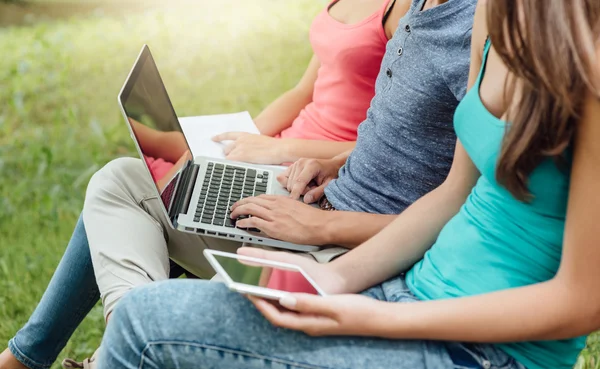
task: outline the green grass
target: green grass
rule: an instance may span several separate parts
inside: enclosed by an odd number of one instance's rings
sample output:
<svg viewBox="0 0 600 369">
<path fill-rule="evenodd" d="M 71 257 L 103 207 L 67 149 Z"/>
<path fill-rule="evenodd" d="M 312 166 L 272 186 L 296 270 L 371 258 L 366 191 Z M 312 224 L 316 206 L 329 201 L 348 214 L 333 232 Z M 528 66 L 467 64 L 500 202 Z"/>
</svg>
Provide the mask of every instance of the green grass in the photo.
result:
<svg viewBox="0 0 600 369">
<path fill-rule="evenodd" d="M 42 294 L 64 250 L 82 205 L 85 188 L 91 174 L 112 158 L 123 155 L 135 155 L 132 143 L 117 107 L 116 96 L 143 42 L 150 45 L 179 116 L 229 112 L 247 110 L 254 114 L 298 81 L 311 55 L 307 32 L 311 19 L 323 4 L 313 0 L 276 1 L 262 0 L 245 2 L 220 0 L 199 2 L 197 7 L 176 7 L 168 11 L 154 10 L 124 19 L 97 17 L 0 30 L 0 349 L 4 349 L 7 341 L 25 323 Z M 98 305 L 73 337 L 60 357 L 88 357 L 99 344 L 103 330 L 101 309 Z"/>
<path fill-rule="evenodd" d="M 81 208 L 86 184 L 93 172 L 115 156 L 134 155 L 131 141 L 117 109 L 116 96 L 142 44 L 148 42 L 154 54 L 178 114 L 182 116 L 249 110 L 253 115 L 298 80 L 311 55 L 306 31 L 312 18 L 324 3 L 312 0 L 276 1 L 262 0 L 246 1 L 220 0 L 216 1 L 198 1 L 198 6 L 175 7 L 169 11 L 156 9 L 124 19 L 96 16 L 89 18 L 0 30 L 0 349 L 26 321 L 42 294 L 62 254 Z M 101 307 L 97 306 L 75 334 L 60 357 L 88 357 L 99 344 L 103 330 Z M 600 368 L 600 339 L 595 335 L 579 360 L 578 369 Z"/>
</svg>

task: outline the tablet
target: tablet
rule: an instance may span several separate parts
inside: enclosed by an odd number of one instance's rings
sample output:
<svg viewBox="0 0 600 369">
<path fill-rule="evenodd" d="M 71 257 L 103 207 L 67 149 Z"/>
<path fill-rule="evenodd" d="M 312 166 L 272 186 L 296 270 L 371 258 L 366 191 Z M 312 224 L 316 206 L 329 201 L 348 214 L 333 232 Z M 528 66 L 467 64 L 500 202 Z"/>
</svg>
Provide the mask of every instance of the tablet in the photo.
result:
<svg viewBox="0 0 600 369">
<path fill-rule="evenodd" d="M 205 249 L 204 254 L 211 265 L 215 270 L 220 279 L 226 284 L 229 289 L 245 294 L 252 295 L 268 299 L 278 300 L 293 291 L 285 290 L 284 286 L 280 289 L 273 288 L 272 286 L 279 286 L 282 284 L 272 283 L 273 271 L 278 270 L 285 271 L 285 274 L 293 273 L 296 274 L 295 279 L 303 279 L 311 288 L 304 293 L 311 293 L 322 296 L 326 295 L 320 287 L 299 267 L 295 265 L 256 258 L 235 254 L 213 250 Z"/>
</svg>

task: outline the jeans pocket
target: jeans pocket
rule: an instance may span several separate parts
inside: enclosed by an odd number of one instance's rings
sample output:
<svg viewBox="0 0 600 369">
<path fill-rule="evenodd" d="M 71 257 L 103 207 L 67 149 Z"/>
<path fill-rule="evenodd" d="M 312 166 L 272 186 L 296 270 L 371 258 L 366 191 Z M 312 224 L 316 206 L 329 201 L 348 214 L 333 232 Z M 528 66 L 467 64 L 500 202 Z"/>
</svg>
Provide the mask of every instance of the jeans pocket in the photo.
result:
<svg viewBox="0 0 600 369">
<path fill-rule="evenodd" d="M 407 284 L 405 280 L 405 274 L 401 274 L 397 276 L 392 278 L 387 281 L 382 283 L 382 288 L 384 292 L 386 300 L 390 302 L 401 302 L 405 303 L 418 301 L 418 298 L 412 293 Z"/>
</svg>

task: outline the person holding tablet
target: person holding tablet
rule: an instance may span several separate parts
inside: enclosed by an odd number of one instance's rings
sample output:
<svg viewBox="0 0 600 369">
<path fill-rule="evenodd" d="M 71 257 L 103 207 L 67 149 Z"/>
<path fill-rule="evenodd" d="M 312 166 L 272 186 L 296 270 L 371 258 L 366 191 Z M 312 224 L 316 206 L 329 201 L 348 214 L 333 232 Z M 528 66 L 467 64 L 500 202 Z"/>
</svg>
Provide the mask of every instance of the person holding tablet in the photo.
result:
<svg viewBox="0 0 600 369">
<path fill-rule="evenodd" d="M 259 298 L 249 299 L 216 283 L 177 280 L 152 283 L 129 292 L 114 310 L 98 358 L 98 368 L 247 368 L 251 367 L 440 369 L 444 368 L 571 369 L 585 343 L 585 335 L 600 328 L 600 246 L 597 224 L 600 214 L 600 1 L 553 0 L 551 6 L 538 0 L 506 1 L 480 1 L 473 28 L 472 57 L 469 91 L 456 110 L 454 124 L 458 138 L 452 167 L 445 182 L 410 206 L 387 227 L 365 243 L 326 265 L 296 255 L 249 248 L 239 250 L 242 255 L 297 264 L 331 296 L 288 294 L 276 304 Z"/>
</svg>

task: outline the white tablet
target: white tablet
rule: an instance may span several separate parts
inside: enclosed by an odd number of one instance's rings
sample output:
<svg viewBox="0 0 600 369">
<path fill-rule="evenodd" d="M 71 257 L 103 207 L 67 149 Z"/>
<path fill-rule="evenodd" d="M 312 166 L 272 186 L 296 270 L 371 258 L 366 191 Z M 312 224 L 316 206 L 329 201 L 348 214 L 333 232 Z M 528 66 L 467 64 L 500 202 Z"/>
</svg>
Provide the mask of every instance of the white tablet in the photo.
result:
<svg viewBox="0 0 600 369">
<path fill-rule="evenodd" d="M 278 300 L 291 292 L 299 292 L 297 287 L 301 285 L 300 292 L 308 293 L 325 296 L 323 290 L 299 267 L 292 264 L 283 263 L 213 250 L 205 249 L 203 253 L 222 281 L 232 290 L 245 294 L 253 295 L 268 299 Z M 285 279 L 289 280 L 291 276 L 294 282 L 284 283 Z"/>
</svg>

